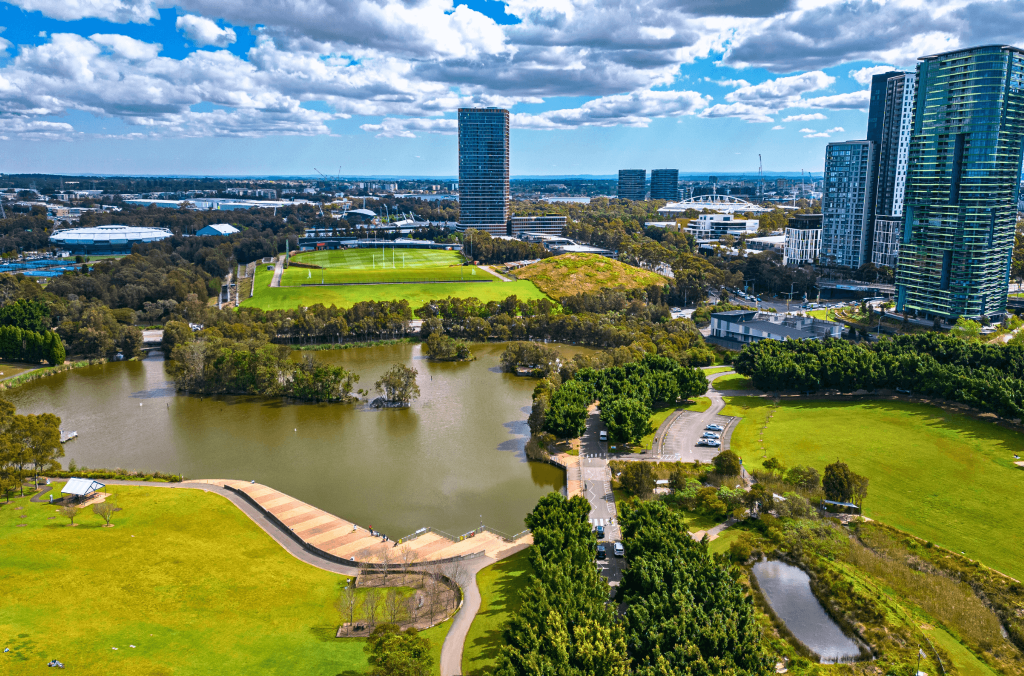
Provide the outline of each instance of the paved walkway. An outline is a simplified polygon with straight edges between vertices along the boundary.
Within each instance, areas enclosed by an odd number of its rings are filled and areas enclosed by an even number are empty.
[[[495,559],[486,556],[475,559],[468,563],[467,569],[469,582],[463,589],[463,601],[462,606],[457,612],[443,644],[440,659],[440,676],[458,676],[462,674],[462,663],[465,641],[472,623],[481,606],[481,596],[476,580],[477,574],[485,567],[495,563]]]
[[[477,266],[496,277],[502,281],[506,282],[510,282],[515,281],[500,274],[490,266],[483,265],[485,266]]]
[[[280,287],[280,282],[284,267],[284,256],[279,256],[276,261],[272,279],[269,287],[275,288]]]

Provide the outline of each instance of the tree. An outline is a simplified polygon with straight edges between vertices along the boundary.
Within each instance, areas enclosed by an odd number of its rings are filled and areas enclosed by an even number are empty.
[[[70,520],[72,526],[74,526],[74,520],[79,511],[78,506],[70,503],[58,508],[59,513]]]
[[[376,622],[381,593],[379,588],[371,587],[365,590],[363,596],[363,616],[366,621],[368,627],[376,626]]]
[[[386,622],[389,624],[397,625],[400,614],[404,604],[400,595],[396,588],[388,588],[384,600],[384,609]]]
[[[678,385],[679,395],[682,399],[692,399],[704,395],[707,391],[709,386],[709,382],[703,370],[689,367],[683,367],[676,370],[675,373]]]
[[[966,340],[976,340],[980,338],[981,323],[962,317],[960,317],[954,326],[950,331],[950,334]]]
[[[794,466],[786,475],[786,481],[791,484],[810,491],[814,491],[820,488],[821,484],[820,474],[815,467]]]
[[[433,661],[430,651],[430,641],[420,636],[416,630],[410,628],[403,632],[395,624],[383,624],[375,629],[368,639],[364,650],[369,654],[368,661],[372,668],[371,676],[425,676],[433,669]]]
[[[649,463],[640,461],[641,462],[630,462],[624,467],[620,481],[623,487],[632,494],[643,499],[649,498],[653,493],[655,482],[653,471]]]
[[[113,516],[118,509],[115,503],[109,501],[105,501],[103,502],[92,505],[92,509],[93,513],[101,517],[105,522],[105,526],[110,526],[110,523]]]
[[[730,450],[725,450],[716,455],[713,461],[716,473],[723,476],[735,476],[740,474],[741,468],[740,457]]]
[[[61,419],[55,415],[50,413],[26,416],[28,454],[33,465],[35,474],[35,482],[38,486],[39,471],[59,467],[57,459],[64,457],[64,452],[60,436],[60,429]]]
[[[781,478],[786,473],[786,468],[777,457],[773,457],[762,461],[762,466],[769,471]]]
[[[855,473],[851,473],[852,485],[852,495],[857,497],[857,505],[862,507],[863,501],[867,494],[869,481],[867,477],[862,476]]]
[[[375,382],[375,389],[386,402],[407,405],[414,399],[420,397],[420,390],[416,381],[418,371],[403,364],[396,364]]]
[[[570,380],[557,389],[551,396],[551,404],[545,416],[545,429],[558,437],[566,439],[579,437],[585,432],[589,405],[595,400],[594,385],[576,380]]]
[[[836,462],[826,466],[822,483],[826,499],[837,502],[850,502],[854,490],[853,474],[846,463],[837,460]]]
[[[355,611],[358,604],[358,596],[355,583],[355,578],[349,578],[346,585],[337,599],[334,604],[342,619],[343,625],[347,617],[348,630],[348,634],[351,635],[354,625],[354,621]]]
[[[607,402],[602,402],[601,417],[614,441],[621,442],[639,443],[645,435],[651,433],[652,427],[650,421],[653,412],[642,401],[630,397],[614,398]]]
[[[751,489],[744,494],[744,502],[750,510],[752,515],[758,515],[770,511],[774,506],[774,496],[771,490],[762,484],[755,484]]]
[[[472,358],[472,354],[468,346],[464,340],[458,340],[442,333],[431,333],[425,342],[425,350],[430,359],[442,361],[464,361]]]

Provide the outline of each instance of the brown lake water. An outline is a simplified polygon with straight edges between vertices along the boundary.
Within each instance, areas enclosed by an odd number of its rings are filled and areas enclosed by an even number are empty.
[[[458,535],[483,524],[512,535],[524,529],[524,518],[543,494],[563,489],[564,473],[551,465],[526,461],[527,419],[535,380],[501,373],[497,366],[504,344],[478,344],[471,347],[478,360],[467,363],[430,363],[423,357],[420,345],[398,345],[317,352],[318,357],[360,374],[359,387],[372,390],[374,381],[395,362],[416,367],[422,396],[408,409],[371,410],[366,404],[310,404],[236,396],[197,397],[176,394],[159,354],[134,362],[111,363],[78,369],[35,381],[8,393],[20,413],[54,412],[61,417],[64,431],[77,430],[80,438],[65,445],[64,467],[72,458],[81,466],[183,473],[188,478],[255,480],[341,517],[399,538],[427,525]],[[586,349],[560,348],[567,357]]]

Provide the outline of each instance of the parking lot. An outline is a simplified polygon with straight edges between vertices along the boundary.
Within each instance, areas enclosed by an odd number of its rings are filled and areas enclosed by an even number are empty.
[[[729,440],[737,418],[710,413],[699,413],[685,411],[677,414],[670,424],[665,433],[661,450],[661,458],[666,461],[692,462],[699,460],[704,463],[710,463],[722,449],[728,448]],[[716,432],[720,436],[721,446],[719,447],[697,445],[708,424],[717,424],[725,430]]]

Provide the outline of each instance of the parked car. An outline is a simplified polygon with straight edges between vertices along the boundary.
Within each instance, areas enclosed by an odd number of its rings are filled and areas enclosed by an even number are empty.
[[[606,549],[605,545],[601,544],[597,546],[596,555],[596,559],[601,560],[606,559]]]
[[[720,441],[716,439],[703,438],[698,440],[697,445],[702,446],[716,447],[720,446]]]
[[[604,539],[605,535],[605,531],[604,526],[598,525],[595,529],[596,539]]]
[[[709,439],[718,439],[720,438],[718,434],[714,432],[705,432],[702,434],[702,438]]]
[[[624,556],[624,548],[621,542],[616,542],[613,546],[613,552],[615,556],[620,558]]]
[[[724,430],[723,426],[716,424],[710,424],[705,427],[706,431],[707,430],[720,432]]]
[[[603,430],[599,432],[599,440],[603,442],[605,442],[608,440],[608,436],[607,431]]]

